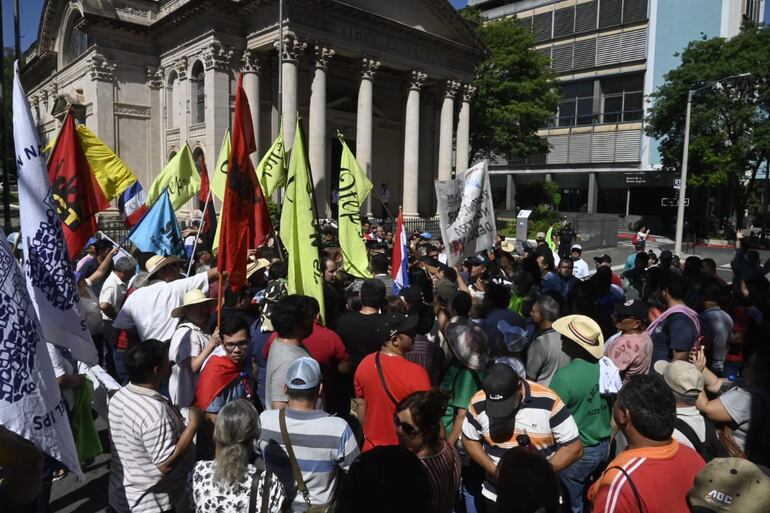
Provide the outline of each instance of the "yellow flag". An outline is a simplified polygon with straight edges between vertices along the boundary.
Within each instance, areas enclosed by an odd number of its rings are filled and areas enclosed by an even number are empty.
[[[172,158],[163,170],[153,182],[147,192],[146,205],[151,206],[160,196],[167,187],[169,191],[169,196],[174,210],[178,209],[198,192],[200,188],[200,175],[197,169],[189,146],[186,143],[179,153]]]
[[[112,150],[84,125],[79,125],[76,130],[81,147],[99,185],[108,201],[118,196],[137,180],[136,177],[123,160],[118,157]]]
[[[371,278],[372,274],[368,269],[368,256],[361,232],[360,208],[373,186],[357,162],[344,139],[340,136],[340,141],[343,147],[342,152],[339,177],[338,224],[340,246],[343,252],[345,272],[354,276],[362,278]]]
[[[226,132],[222,143],[213,174],[210,187],[215,196],[221,200],[224,200],[225,195],[229,157],[231,146],[231,137],[229,127]]]
[[[322,317],[325,313],[319,244],[320,243],[314,224],[314,218],[311,177],[300,120],[298,118],[288,173],[280,223],[280,237],[288,253],[288,290],[290,294],[300,294],[314,297],[318,300]]]
[[[280,187],[284,186],[286,182],[287,168],[287,162],[285,150],[283,142],[283,129],[282,125],[279,133],[273,144],[261,160],[255,170],[265,197],[270,197]]]

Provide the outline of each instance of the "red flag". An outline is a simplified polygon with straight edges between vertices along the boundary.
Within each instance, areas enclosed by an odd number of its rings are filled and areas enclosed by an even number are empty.
[[[210,193],[210,185],[209,178],[205,161],[205,157],[202,157],[200,175],[201,173],[201,182],[199,194],[199,207],[202,211]]]
[[[89,239],[98,229],[95,214],[106,209],[110,205],[100,187],[80,145],[76,132],[74,119],[70,110],[65,119],[63,125],[48,162],[48,171],[53,197],[61,223],[70,258],[72,259],[78,255]]]
[[[207,248],[210,249],[215,236],[217,223],[216,213],[213,200],[210,196],[211,189],[206,165],[204,157],[201,164],[201,188],[199,194],[199,207],[203,212],[203,217],[199,233]]]
[[[249,248],[255,248],[263,244],[267,236],[272,230],[269,214],[250,156],[256,149],[254,131],[250,115],[249,103],[242,85],[242,73],[237,84],[234,120],[233,124],[225,196],[223,204],[218,257],[219,272],[228,272],[231,289],[235,291],[246,282],[247,253]]]

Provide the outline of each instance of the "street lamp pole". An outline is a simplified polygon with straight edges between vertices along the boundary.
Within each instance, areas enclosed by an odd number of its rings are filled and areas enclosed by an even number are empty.
[[[695,89],[688,90],[686,111],[684,141],[683,146],[682,166],[681,170],[680,185],[677,206],[677,214],[675,236],[674,254],[681,254],[682,248],[684,221],[686,191],[688,167],[689,139],[692,101],[695,93],[728,80],[750,76],[751,72],[733,75],[717,80]]]

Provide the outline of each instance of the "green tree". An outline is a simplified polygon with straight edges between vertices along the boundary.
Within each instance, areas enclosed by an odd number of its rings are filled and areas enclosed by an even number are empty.
[[[471,113],[470,140],[471,160],[496,155],[507,157],[526,157],[549,150],[547,141],[537,135],[537,130],[543,127],[556,110],[559,94],[556,88],[555,76],[549,68],[549,59],[533,49],[535,40],[532,32],[523,26],[514,17],[485,22],[477,9],[463,9],[462,13],[476,28],[477,33],[489,50],[488,56],[476,69],[474,85],[477,89]]]
[[[767,162],[770,152],[770,124],[767,117],[770,112],[770,29],[746,26],[740,34],[729,40],[721,38],[705,39],[691,42],[681,55],[682,63],[666,75],[666,81],[652,96],[653,103],[645,126],[646,134],[658,139],[664,170],[680,172],[683,148],[686,106],[689,90],[704,87],[694,95],[692,104],[688,164],[688,186],[725,187],[730,202],[729,213],[735,213],[739,227],[743,224],[743,214],[754,187],[758,172]],[[746,73],[750,76],[732,78],[716,83],[721,79]]]

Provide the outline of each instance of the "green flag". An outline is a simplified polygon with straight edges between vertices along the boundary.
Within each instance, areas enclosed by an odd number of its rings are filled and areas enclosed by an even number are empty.
[[[371,279],[372,275],[368,269],[368,256],[361,232],[360,208],[373,186],[359,165],[342,136],[339,136],[340,141],[343,146],[339,174],[338,227],[340,246],[343,252],[345,272],[353,276]]]
[[[224,136],[211,181],[211,189],[215,196],[221,200],[224,200],[227,176],[228,163],[231,146],[231,140],[230,131],[228,127]]]
[[[319,241],[314,224],[314,218],[311,177],[300,120],[298,119],[290,161],[280,224],[280,237],[288,253],[288,293],[293,294],[300,294],[314,297],[318,300],[322,317],[325,313],[320,255],[319,248]]]
[[[179,153],[172,158],[163,170],[153,182],[147,192],[146,206],[150,207],[158,199],[165,189],[169,189],[169,196],[174,210],[178,209],[198,192],[201,184],[200,175],[197,169],[189,147],[186,143]]]
[[[283,130],[281,125],[281,129],[274,143],[263,157],[255,170],[265,197],[270,197],[280,187],[284,186],[286,182],[287,168],[287,162],[285,150],[283,142]]]

